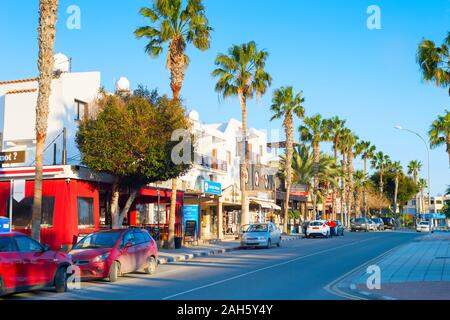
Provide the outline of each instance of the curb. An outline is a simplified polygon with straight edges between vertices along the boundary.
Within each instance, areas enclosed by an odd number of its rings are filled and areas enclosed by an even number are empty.
[[[205,251],[193,252],[195,253],[181,254],[176,256],[168,257],[158,257],[158,264],[161,265],[173,263],[177,262],[190,260],[195,258],[221,254],[238,250],[240,249],[240,245],[235,247],[216,249],[213,249]],[[301,239],[301,236],[289,236],[291,237],[282,239],[282,241],[289,241]]]

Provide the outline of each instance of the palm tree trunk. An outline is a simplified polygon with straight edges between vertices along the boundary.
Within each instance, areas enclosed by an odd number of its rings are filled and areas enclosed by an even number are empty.
[[[171,88],[173,95],[173,100],[180,101],[180,92],[183,84],[186,64],[184,51],[185,49],[185,44],[181,37],[175,37],[171,42],[169,50],[169,54],[167,62],[167,67],[170,71],[171,75]],[[168,238],[167,247],[172,250],[175,246],[174,240],[175,232],[176,209],[177,189],[177,180],[175,177],[171,182],[171,188],[170,209],[168,225]]]
[[[367,207],[366,202],[367,204],[366,193],[366,184],[364,183],[362,191],[362,207],[364,212],[364,216],[367,216]],[[363,157],[364,163],[364,182],[367,176],[367,157],[365,156]]]
[[[336,219],[336,212],[337,202],[336,197],[337,189],[334,185],[333,187],[332,192],[332,216],[335,221]],[[338,150],[337,151],[338,143],[337,139],[334,139],[334,147],[333,145],[334,153],[334,158],[335,164],[337,164]]]
[[[346,205],[344,208],[344,205],[346,201],[345,200],[347,197],[346,175],[344,174],[341,180],[341,223],[345,224],[344,223],[344,218],[346,218],[345,214],[347,210]],[[342,151],[342,168],[344,173],[347,172],[347,166],[346,153]],[[345,223],[348,227],[347,223],[348,219],[345,219]]]
[[[246,118],[247,114],[246,109],[246,99],[245,95],[241,92],[239,92],[239,97],[241,106],[242,116],[242,147],[241,166],[240,170],[241,190],[241,227],[249,223],[248,208],[246,189],[245,173],[247,172],[247,160],[248,154],[247,141],[247,125]]]
[[[39,54],[38,61],[39,76],[38,83],[39,89],[36,110],[36,170],[32,216],[32,238],[40,242],[40,230],[42,206],[42,190],[43,168],[43,160],[44,146],[47,133],[49,106],[49,102],[51,91],[51,84],[53,76],[54,58],[54,49],[58,4],[58,0],[40,0],[40,9],[38,35]]]
[[[384,188],[383,173],[383,169],[381,168],[380,167],[379,176],[379,184],[380,192],[382,195]]]
[[[317,201],[319,185],[319,180],[318,176],[320,168],[320,147],[319,143],[314,143],[313,146],[313,151],[314,171],[314,190],[313,205],[313,209],[314,219],[315,219],[317,212]]]
[[[394,199],[394,217],[397,218],[397,204],[398,190],[399,178],[397,174],[395,178],[395,182]]]
[[[289,203],[291,186],[292,174],[292,168],[293,146],[293,123],[292,114],[287,114],[284,125],[286,133],[286,195],[284,213],[284,218],[283,229],[284,233],[288,233],[288,221]]]
[[[419,204],[419,192],[415,194],[415,226],[417,225],[419,216],[419,208],[418,210]],[[414,182],[417,187],[418,181],[418,177],[417,173],[414,173]]]
[[[348,193],[348,224],[350,224],[350,218],[352,214],[353,201],[354,193],[353,169],[353,151],[352,147],[350,147],[348,157],[348,178],[349,182]]]

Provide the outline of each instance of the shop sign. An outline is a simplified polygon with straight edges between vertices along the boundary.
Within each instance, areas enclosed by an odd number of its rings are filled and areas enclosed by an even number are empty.
[[[222,193],[222,187],[221,183],[214,182],[210,181],[204,181],[204,192],[210,194],[217,195],[221,195]]]

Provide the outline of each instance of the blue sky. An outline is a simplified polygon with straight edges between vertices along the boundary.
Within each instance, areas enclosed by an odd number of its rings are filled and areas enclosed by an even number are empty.
[[[203,52],[190,48],[187,52],[191,59],[182,93],[187,108],[199,110],[203,122],[220,122],[232,117],[241,119],[238,100],[219,101],[210,74],[214,67],[214,59],[217,53],[226,51],[230,45],[255,40],[260,47],[269,51],[267,70],[274,79],[272,87],[265,97],[249,103],[248,120],[250,126],[270,131],[281,126],[281,122],[270,123],[269,107],[273,90],[284,85],[293,85],[296,90],[303,90],[306,101],[305,106],[308,116],[319,112],[325,117],[337,116],[347,119],[347,125],[362,139],[372,141],[376,146],[406,167],[409,160],[418,159],[425,165],[422,174],[426,178],[426,151],[421,141],[413,135],[392,129],[397,123],[425,135],[433,119],[450,106],[450,100],[445,90],[423,83],[415,59],[417,45],[423,37],[432,39],[440,44],[450,28],[450,0],[417,1],[407,0],[340,0],[204,0],[213,30],[211,50]],[[169,75],[165,67],[165,54],[158,59],[150,59],[143,51],[145,41],[134,39],[133,30],[147,22],[138,15],[139,8],[150,4],[150,0],[117,1],[95,0],[61,0],[55,52],[64,52],[73,59],[73,71],[101,71],[103,86],[112,91],[115,80],[126,75],[134,86],[141,83],[169,94]],[[0,53],[0,80],[36,76],[38,0],[30,1],[0,1],[0,42],[2,46]],[[450,181],[450,173],[445,147],[431,151],[431,182],[433,194],[442,193]],[[366,27],[367,7],[374,4],[381,8],[381,30],[370,30]],[[81,10],[81,30],[70,30],[66,27],[67,9],[71,5],[78,5]],[[359,168],[362,161],[355,161]]]

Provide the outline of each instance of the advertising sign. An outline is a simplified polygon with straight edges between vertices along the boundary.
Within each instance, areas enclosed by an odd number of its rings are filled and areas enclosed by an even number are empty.
[[[187,230],[187,222],[190,221],[196,221],[197,235],[199,234],[199,225],[198,220],[199,222],[199,206],[197,205],[184,205],[183,208],[183,219],[184,229]]]
[[[222,193],[222,187],[220,183],[209,181],[205,181],[204,184],[204,192],[207,193],[215,195],[221,195]]]

